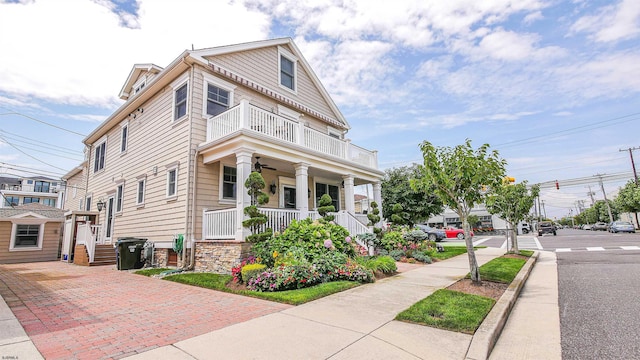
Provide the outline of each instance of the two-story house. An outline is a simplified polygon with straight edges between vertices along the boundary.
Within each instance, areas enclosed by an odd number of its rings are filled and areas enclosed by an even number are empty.
[[[377,152],[353,145],[347,137],[349,125],[291,38],[282,38],[206,49],[185,51],[165,68],[150,64],[138,64],[133,67],[120,93],[125,103],[83,140],[87,155],[81,171],[72,170],[68,175],[68,183],[83,183],[83,199],[76,199],[73,210],[96,211],[101,227],[97,242],[112,243],[122,237],[139,237],[154,242],[154,263],[166,265],[174,249],[179,251],[178,265],[227,273],[245,255],[250,245],[244,241],[249,230],[242,227],[243,209],[251,203],[244,184],[251,171],[260,171],[265,180],[269,201],[262,211],[269,216],[269,226],[276,230],[284,229],[291,220],[317,216],[316,207],[322,194],[330,194],[338,213],[336,220],[354,233],[367,232],[366,219],[355,217],[354,185],[373,184],[374,199],[380,203],[383,172],[378,169]],[[174,238],[184,238],[182,253]]]
[[[57,208],[61,208],[62,198],[62,194],[64,190],[64,185],[62,181],[45,177],[24,177],[20,178],[8,177],[0,177],[0,193],[2,196],[2,201],[0,204],[0,208],[14,207],[27,204],[37,203]]]

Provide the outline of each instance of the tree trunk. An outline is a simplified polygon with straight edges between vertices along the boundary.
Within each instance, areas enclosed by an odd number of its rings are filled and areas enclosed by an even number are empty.
[[[512,245],[511,252],[512,252],[518,255],[519,251],[517,236],[517,226],[515,229],[512,225],[511,234],[512,232]]]
[[[470,234],[470,230],[468,222],[466,216],[460,216],[462,221],[465,237],[465,242],[467,250],[470,271],[470,275],[471,279],[474,284],[480,284],[481,282],[478,265],[473,246],[473,240]]]

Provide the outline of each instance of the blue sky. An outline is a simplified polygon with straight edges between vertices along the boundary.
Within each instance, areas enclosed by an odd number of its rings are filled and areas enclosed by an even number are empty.
[[[153,63],[164,68],[184,50],[288,36],[293,38],[353,128],[348,135],[355,144],[379,151],[379,166],[384,169],[422,161],[418,146],[425,139],[438,146],[454,146],[469,138],[476,147],[487,142],[507,160],[509,176],[535,183],[559,180],[561,188],[542,191],[548,216],[564,216],[580,199],[589,202],[589,184],[599,200],[603,198],[597,181],[572,184],[567,180],[631,172],[630,154],[618,150],[640,146],[638,135],[640,128],[640,3],[636,0],[608,1],[501,0],[465,1],[414,0],[378,1],[299,0],[169,1],[70,0],[58,1],[0,1],[0,173],[22,175],[24,170],[57,177],[78,165],[82,158],[82,136],[61,129],[87,135],[122,103],[117,96],[134,63]],[[604,182],[606,192],[611,198],[624,180]]]

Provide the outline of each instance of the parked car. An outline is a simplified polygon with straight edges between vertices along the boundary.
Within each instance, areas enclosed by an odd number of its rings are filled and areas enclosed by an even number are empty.
[[[604,222],[596,222],[591,228],[592,231],[606,231],[607,229],[607,224]]]
[[[415,225],[415,227],[420,230],[421,230],[427,234],[430,241],[440,242],[446,238],[446,234],[444,230],[440,229],[436,229],[424,224],[419,224]]]
[[[542,236],[544,234],[550,234],[552,233],[555,237],[556,235],[556,228],[552,222],[548,221],[543,221],[538,223],[538,236]]]
[[[635,230],[634,225],[627,221],[615,221],[610,225],[609,230],[609,232],[616,233],[620,232],[624,232],[635,233]]]
[[[582,224],[582,229],[585,230],[590,230],[592,229],[592,225],[588,224],[584,224],[583,226]]]
[[[456,238],[460,240],[464,240],[464,231],[465,230],[451,227],[449,227],[444,230],[447,238]],[[473,231],[471,231],[469,236],[473,237],[474,235]]]

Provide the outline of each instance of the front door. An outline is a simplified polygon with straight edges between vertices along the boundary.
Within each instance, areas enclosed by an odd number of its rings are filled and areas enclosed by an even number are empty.
[[[114,224],[114,197],[109,197],[107,201],[106,209],[106,213],[105,236],[105,243],[112,243],[112,236]]]
[[[289,187],[285,186],[284,189],[283,193],[284,201],[284,208],[296,208],[296,189],[292,187]]]

